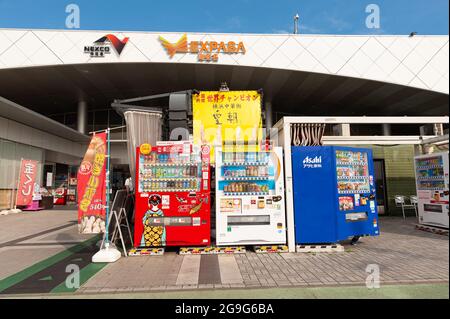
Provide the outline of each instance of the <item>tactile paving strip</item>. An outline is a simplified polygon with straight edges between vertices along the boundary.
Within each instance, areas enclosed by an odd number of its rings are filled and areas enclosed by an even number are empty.
[[[128,253],[129,256],[144,256],[159,255],[163,255],[164,253],[164,248],[132,248],[134,249],[130,249]]]
[[[184,247],[180,248],[179,253],[181,255],[193,255],[198,254],[202,255],[209,254],[233,254],[246,253],[246,248],[243,246],[231,246],[229,247]]]
[[[288,246],[286,245],[272,245],[268,246],[254,246],[254,249],[256,253],[287,253],[288,251]]]
[[[449,230],[440,228],[423,225],[416,224],[415,227],[416,229],[433,233],[440,235],[449,236]]]
[[[338,244],[335,244],[331,245],[297,245],[295,250],[299,253],[321,253],[340,252],[344,252],[344,248],[342,245]]]

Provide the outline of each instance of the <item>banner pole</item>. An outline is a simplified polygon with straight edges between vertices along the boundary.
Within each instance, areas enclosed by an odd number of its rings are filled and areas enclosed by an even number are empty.
[[[114,247],[110,247],[109,238],[109,223],[110,205],[109,201],[110,197],[110,157],[111,153],[110,148],[110,128],[106,129],[107,141],[107,165],[105,177],[106,191],[106,203],[105,208],[106,212],[105,229],[105,237],[104,248],[99,250],[92,258],[93,263],[109,263],[117,261],[121,256],[121,252]]]
[[[17,179],[17,189],[16,191],[15,202],[14,208],[16,211],[17,207],[17,198],[19,190],[21,171],[22,166],[23,158],[21,158],[19,171],[19,175]],[[14,188],[13,191],[14,193]]]
[[[10,197],[10,204],[9,209],[15,209],[14,200],[15,196],[14,195],[14,187],[16,175],[16,168],[14,164],[13,165],[13,179],[11,184],[10,184],[12,189]]]
[[[105,233],[105,245],[109,246],[109,211],[110,189],[110,130],[109,127],[106,131],[107,137],[107,159],[106,176],[105,180],[106,186],[106,206],[105,204],[106,212],[106,217],[105,226],[106,224]]]

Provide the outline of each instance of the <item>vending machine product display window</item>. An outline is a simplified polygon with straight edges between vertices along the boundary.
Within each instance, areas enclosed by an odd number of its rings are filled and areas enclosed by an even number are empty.
[[[284,185],[282,151],[281,147],[260,150],[247,150],[242,147],[225,146],[216,148],[216,245],[228,245],[247,244],[252,245],[275,244],[286,244],[286,230],[284,196]]]
[[[209,146],[196,147],[190,142],[158,142],[156,146],[152,147],[148,145],[137,147],[136,168],[135,247],[186,246],[205,246],[210,244],[210,173]]]

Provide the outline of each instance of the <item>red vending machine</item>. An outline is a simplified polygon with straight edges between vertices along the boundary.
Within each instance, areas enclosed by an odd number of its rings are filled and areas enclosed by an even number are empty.
[[[179,142],[157,142],[156,146],[152,147],[148,144],[144,144],[137,148],[136,165],[136,186],[135,223],[134,242],[136,247],[192,246],[205,246],[210,245],[210,151],[209,146],[196,147],[190,142],[181,141]]]

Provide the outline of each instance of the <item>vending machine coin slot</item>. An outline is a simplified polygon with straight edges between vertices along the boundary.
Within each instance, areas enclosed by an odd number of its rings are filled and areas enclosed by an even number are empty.
[[[195,226],[200,226],[201,224],[201,218],[199,217],[194,217],[192,220],[192,225]]]

